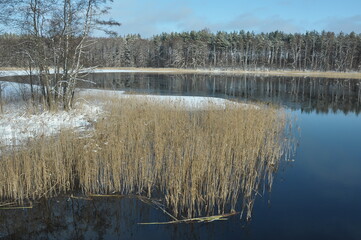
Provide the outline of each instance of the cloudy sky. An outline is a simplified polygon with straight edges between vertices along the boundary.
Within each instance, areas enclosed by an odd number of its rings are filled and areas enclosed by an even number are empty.
[[[147,0],[115,0],[110,6],[112,7],[110,17],[122,23],[122,26],[116,29],[119,35],[124,35],[130,33],[139,33],[144,37],[148,37],[163,32],[199,30],[207,28],[213,31],[223,30],[224,31],[238,31],[242,29],[247,31],[262,32],[266,32],[278,30],[291,33],[296,32],[302,32],[315,30],[320,31],[324,30],[338,32],[342,31],[347,33],[353,31],[357,33],[361,33],[361,0],[242,0],[155,0],[151,1]]]

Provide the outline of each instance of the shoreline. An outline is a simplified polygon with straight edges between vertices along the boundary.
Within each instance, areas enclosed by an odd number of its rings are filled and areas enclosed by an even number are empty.
[[[107,67],[102,68],[97,68],[97,70],[105,70],[104,73],[107,70],[116,72],[117,71],[142,72],[159,73],[170,74],[168,73],[177,74],[216,74],[243,75],[247,74],[252,75],[275,76],[288,76],[292,77],[294,76],[330,78],[355,79],[361,79],[361,72],[334,72],[330,71],[326,72],[314,71],[293,71],[287,70],[281,71],[273,70],[269,71],[255,70],[237,70],[239,69],[231,70],[205,69],[190,69],[168,68],[135,68]]]
[[[95,69],[94,73],[109,72],[136,72],[147,73],[170,74],[213,74],[236,75],[251,75],[274,76],[303,77],[335,78],[344,79],[356,79],[361,80],[361,72],[335,72],[329,71],[325,72],[317,71],[307,71],[275,70],[268,71],[262,70],[241,70],[236,69],[232,70],[210,69],[191,69],[169,68],[147,68],[125,67],[101,67]],[[25,68],[13,68],[7,67],[1,68],[0,66],[0,77],[2,77],[2,73],[8,72],[10,74],[3,74],[3,76],[8,76],[23,75],[19,73],[21,72],[25,73]],[[17,74],[15,73],[20,72]]]

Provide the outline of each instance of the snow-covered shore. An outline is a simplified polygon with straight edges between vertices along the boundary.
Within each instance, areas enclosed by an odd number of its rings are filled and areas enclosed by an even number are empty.
[[[141,69],[96,69],[90,72],[97,73],[158,73],[161,71],[157,70]],[[176,72],[173,70],[163,70],[160,72],[165,73],[169,73]]]
[[[28,75],[28,71],[24,70],[0,70],[0,77],[15,76],[21,76]]]
[[[79,91],[78,95],[81,97],[91,97],[96,98],[100,96],[114,97],[114,98],[134,100],[140,103],[156,104],[171,108],[179,108],[189,110],[203,110],[211,108],[222,109],[226,107],[234,107],[253,108],[257,108],[257,106],[249,104],[234,102],[226,99],[210,97],[188,96],[176,96],[154,95],[139,95],[127,94],[123,91],[106,90],[94,89],[85,89]]]
[[[82,104],[75,109],[67,112],[68,111],[51,112],[47,111],[37,114],[28,114],[25,109],[17,107],[0,115],[0,146],[4,146],[19,145],[27,141],[28,139],[43,136],[50,136],[59,133],[61,129],[67,128],[68,129],[81,130],[92,124],[91,121],[94,121],[101,115],[102,111],[98,106],[91,106],[84,104]]]

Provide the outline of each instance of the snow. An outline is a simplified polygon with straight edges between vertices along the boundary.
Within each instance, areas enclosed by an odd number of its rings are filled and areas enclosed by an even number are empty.
[[[0,112],[0,154],[2,147],[20,145],[32,138],[43,136],[50,136],[58,133],[63,129],[72,129],[76,131],[80,131],[85,129],[92,125],[92,122],[96,121],[103,113],[100,106],[91,106],[83,101],[77,104],[73,110],[67,112],[65,111],[51,112],[47,111],[35,110],[36,114],[30,113],[32,109],[28,107],[26,102],[22,101],[24,99],[29,99],[30,93],[30,85],[28,84],[0,81],[1,101],[5,102],[2,107],[3,113]],[[39,89],[39,86],[34,86],[35,91]]]
[[[68,112],[64,111],[54,112],[54,113],[46,111],[40,114],[30,114],[24,113],[23,109],[13,109],[13,111],[0,115],[0,146],[4,146],[19,145],[32,138],[43,136],[50,136],[59,133],[61,129],[67,128],[79,130],[84,130],[86,127],[91,125],[91,120],[94,120],[101,115],[102,111],[99,107],[91,107],[83,104],[77,108]]]
[[[1,70],[0,73],[0,77],[13,76],[19,76],[28,75],[28,71],[24,70]]]
[[[103,90],[95,89],[87,89],[79,92],[79,96],[91,96],[95,97],[103,95],[103,96],[114,97],[122,99],[130,99],[135,100],[141,103],[150,103],[162,105],[171,108],[183,108],[189,110],[203,110],[211,108],[222,109],[229,107],[258,108],[254,105],[248,104],[235,102],[225,99],[210,97],[183,96],[174,96],[152,95],[129,95],[122,91]]]
[[[96,69],[90,72],[99,73],[135,73],[139,72],[146,73],[159,73],[159,71],[153,70],[143,70],[133,69],[129,70],[119,69]],[[169,70],[163,71],[163,70],[160,72],[165,73],[167,73],[174,72]]]

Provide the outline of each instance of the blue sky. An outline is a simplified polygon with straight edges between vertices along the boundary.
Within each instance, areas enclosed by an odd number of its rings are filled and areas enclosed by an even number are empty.
[[[302,32],[315,30],[320,31],[324,30],[338,32],[342,31],[347,33],[353,31],[357,33],[361,33],[361,0],[247,0],[220,0],[216,1],[208,0],[155,0],[151,1],[143,0],[133,0],[129,1],[121,0],[115,0],[110,5],[112,8],[110,17],[124,24],[115,30],[121,35],[132,33],[138,33],[145,37],[149,37],[162,32],[199,30],[207,28],[213,31],[223,30],[226,31],[234,31],[244,30],[258,32],[266,32],[279,30],[292,33],[297,32]]]

